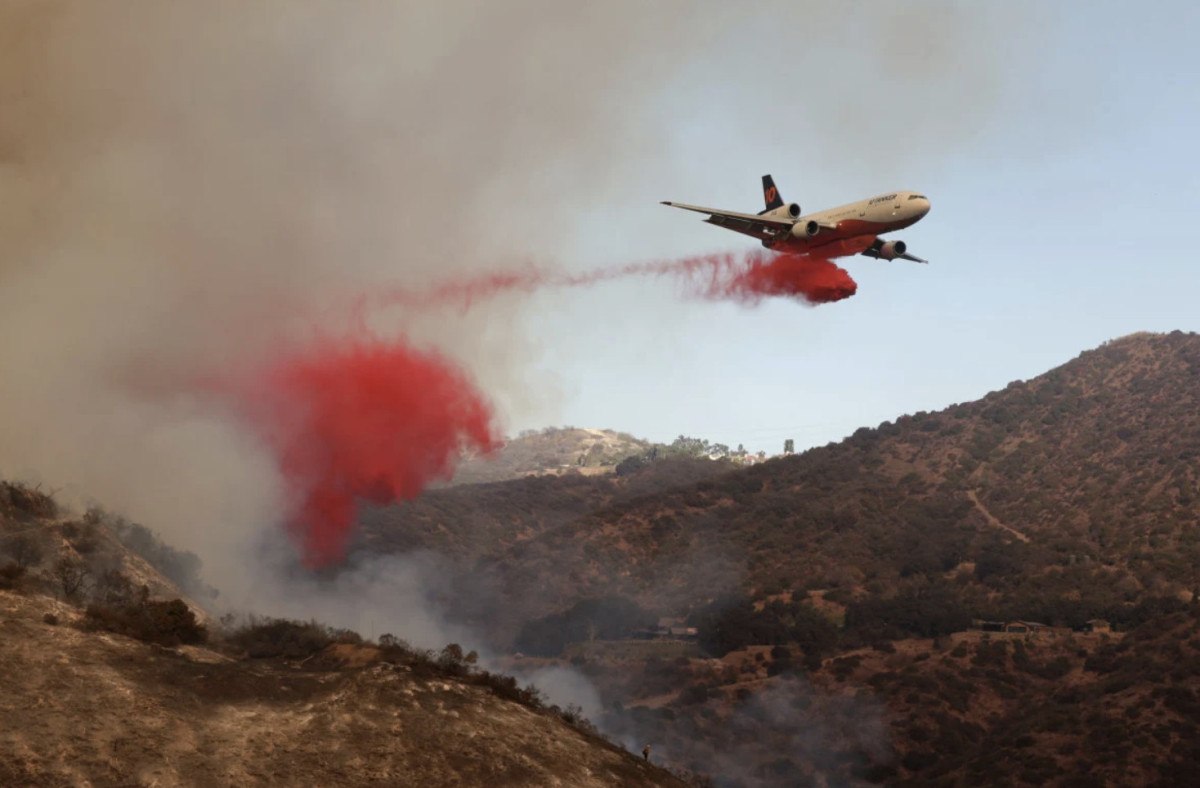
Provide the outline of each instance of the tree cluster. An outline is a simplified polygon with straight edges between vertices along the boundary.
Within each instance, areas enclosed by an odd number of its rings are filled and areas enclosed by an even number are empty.
[[[950,584],[942,583],[911,590],[889,597],[876,596],[853,602],[846,609],[845,628],[867,643],[914,636],[935,637],[969,629],[973,612],[964,602],[958,589]]]
[[[40,485],[33,485],[4,481],[0,481],[0,515],[6,515],[25,521],[37,518],[51,518],[57,515],[58,507],[52,495],[41,490]]]
[[[806,665],[810,667],[820,664],[820,658],[836,645],[838,637],[837,628],[829,619],[804,602],[775,600],[757,607],[747,596],[737,595],[717,600],[694,614],[690,619],[697,628],[700,646],[714,656],[722,656],[731,651],[751,645],[796,646],[803,652]]]
[[[621,639],[649,626],[654,620],[653,615],[629,599],[619,596],[582,599],[567,610],[530,621],[520,631],[515,642],[516,649],[527,654],[550,657],[560,655],[567,644],[584,641]]]
[[[318,653],[335,642],[361,643],[363,639],[354,633],[329,627],[314,621],[304,622],[274,618],[262,619],[252,618],[245,624],[225,633],[222,640],[225,647],[254,659],[280,658],[285,659],[302,659]]]
[[[147,642],[168,646],[199,644],[206,642],[208,634],[206,628],[199,623],[194,613],[181,599],[161,600],[150,600],[147,594],[119,605],[96,603],[89,605],[86,611],[85,626],[95,629],[103,629]]]
[[[94,507],[84,515],[84,523],[92,525],[102,523],[106,524],[122,545],[140,556],[185,592],[193,595],[210,597],[215,596],[215,591],[201,580],[202,563],[196,555],[187,551],[178,550],[166,544],[149,528],[122,518],[110,515]]]

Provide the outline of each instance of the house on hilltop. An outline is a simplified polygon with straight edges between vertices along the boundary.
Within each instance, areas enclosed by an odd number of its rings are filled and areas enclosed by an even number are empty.
[[[695,626],[688,626],[688,622],[683,619],[663,617],[659,619],[658,626],[654,626],[653,637],[658,638],[669,638],[679,640],[695,640],[698,633]]]
[[[1012,621],[1007,623],[1005,631],[1012,633],[1039,633],[1052,631],[1052,626],[1038,622],[1022,621]]]
[[[972,628],[984,632],[1006,633],[1013,634],[1032,634],[1053,632],[1054,628],[1048,625],[1037,622],[1015,620],[1011,621],[991,621],[976,619],[972,621]]]

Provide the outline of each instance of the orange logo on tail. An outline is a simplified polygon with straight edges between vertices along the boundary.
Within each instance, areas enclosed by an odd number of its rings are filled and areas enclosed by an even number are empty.
[[[778,193],[775,186],[771,186],[771,187],[764,191],[764,198],[768,204],[775,201],[778,197]]]

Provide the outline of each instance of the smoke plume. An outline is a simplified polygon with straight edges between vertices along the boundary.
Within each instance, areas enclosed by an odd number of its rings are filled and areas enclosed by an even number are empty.
[[[369,332],[347,327],[341,306],[358,294],[396,287],[418,291],[444,279],[512,268],[528,255],[530,238],[549,256],[567,248],[574,206],[562,198],[565,187],[626,169],[644,152],[635,111],[651,88],[630,90],[631,77],[671,58],[655,32],[677,15],[667,6],[633,15],[536,3],[346,4],[342,3],[130,2],[114,5],[68,1],[5,3],[0,15],[0,340],[0,475],[41,480],[80,504],[94,501],[159,529],[171,543],[198,553],[225,599],[250,601],[244,559],[261,531],[304,509],[304,494],[282,468],[279,445],[245,424],[244,407],[187,382],[236,374],[269,378],[279,348],[308,347],[314,335],[397,338],[458,368],[494,406],[495,427],[546,408],[555,388],[530,371],[538,352],[513,298],[496,297],[462,315],[400,309],[369,315]]]
[[[971,18],[939,3],[920,5],[920,25],[889,15],[847,15],[841,3],[802,3],[750,15],[724,4],[645,3],[569,7],[545,2],[405,4],[285,3],[28,0],[0,9],[0,474],[41,480],[81,502],[93,500],[161,530],[170,541],[201,554],[215,583],[234,599],[245,586],[245,546],[293,507],[294,485],[281,473],[276,449],[205,392],[178,383],[270,358],[278,347],[303,347],[314,333],[343,334],[339,309],[331,327],[329,305],[397,289],[411,293],[518,267],[529,258],[563,260],[570,278],[580,223],[617,205],[646,205],[697,188],[695,160],[677,160],[681,124],[706,125],[699,109],[746,122],[717,131],[752,148],[774,143],[860,168],[895,166],[900,149],[872,143],[880,96],[912,110],[927,144],[943,151],[945,131],[988,116],[991,56]],[[372,336],[405,338],[465,370],[494,405],[498,425],[546,412],[558,383],[537,370],[538,341],[525,334],[519,302],[503,293],[458,314],[396,307],[367,314]],[[846,65],[891,77],[890,89],[856,93],[828,80],[807,80],[803,101],[784,102],[762,73],[802,76],[830,53],[806,54],[783,44],[813,24],[866,54]],[[729,297],[749,299],[790,283],[768,264],[719,280]],[[717,78],[744,86],[723,103],[700,99]],[[852,112],[856,137],[838,149],[839,112]],[[830,296],[850,293],[849,279],[817,289]],[[804,147],[805,129],[820,132],[820,148]],[[685,286],[702,297],[709,280]],[[661,239],[642,254],[662,254]]]
[[[465,451],[491,452],[498,442],[491,405],[456,366],[436,352],[419,352],[399,337],[389,341],[353,337],[321,339],[303,350],[283,351],[254,372],[224,389],[235,410],[268,446],[283,477],[289,504],[287,522],[308,566],[318,568],[342,560],[360,501],[386,505],[417,497],[431,481],[452,478],[457,458]],[[755,303],[768,296],[787,296],[818,305],[852,296],[857,286],[845,271],[828,261],[801,255],[705,255],[684,260],[638,264],[573,276],[535,270],[513,273],[489,273],[464,280],[441,283],[424,292],[393,291],[381,301],[413,311],[452,306],[465,310],[506,292],[591,286],[603,281],[633,276],[672,276],[683,280],[695,296]],[[357,326],[365,321],[360,297]]]
[[[793,166],[829,160],[873,181],[910,151],[943,157],[954,140],[985,125],[996,93],[985,27],[947,3],[880,14],[839,3],[788,3],[753,14],[731,4],[506,2],[369,3],[214,0],[14,0],[0,4],[0,476],[39,479],[80,504],[94,501],[154,528],[172,544],[197,553],[227,606],[356,626],[378,624],[425,646],[461,636],[428,598],[438,562],[421,557],[383,562],[331,584],[285,571],[276,535],[289,520],[310,563],[327,561],[342,550],[349,500],[404,497],[447,471],[462,446],[485,450],[507,420],[546,414],[557,382],[534,371],[542,347],[524,331],[518,294],[542,281],[568,286],[628,275],[678,276],[687,294],[752,302],[767,295],[831,301],[854,293],[850,277],[828,262],[735,256],[578,275],[579,226],[612,210],[631,257],[661,256],[677,246],[655,219],[650,232],[640,206],[701,186],[687,128],[715,128],[716,146],[763,150]],[[564,268],[525,285],[479,285],[533,257],[563,261]],[[472,308],[448,314],[393,294],[436,295],[445,282],[476,283],[445,298]],[[877,131],[888,117],[909,123],[903,145]],[[348,327],[342,306],[363,294],[372,307]],[[794,44],[802,30],[823,31],[811,54]],[[872,89],[843,84],[834,60]],[[413,454],[379,465],[384,450]]]

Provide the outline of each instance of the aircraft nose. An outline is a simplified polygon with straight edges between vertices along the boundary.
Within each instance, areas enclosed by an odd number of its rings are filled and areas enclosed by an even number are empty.
[[[920,216],[924,216],[930,211],[931,207],[930,201],[926,198],[921,198],[918,202],[920,210]]]

